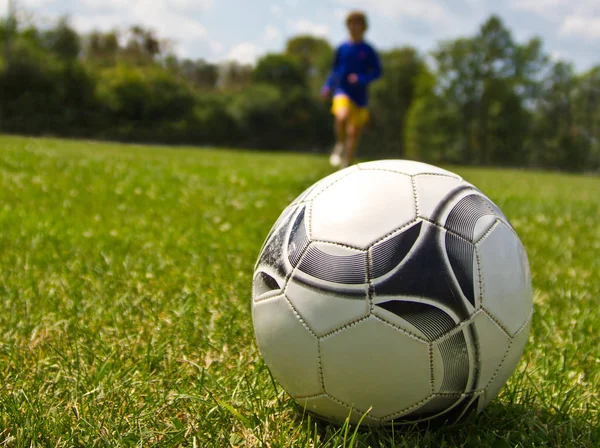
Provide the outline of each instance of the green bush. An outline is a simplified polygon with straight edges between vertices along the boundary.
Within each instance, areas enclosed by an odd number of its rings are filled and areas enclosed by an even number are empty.
[[[97,90],[98,99],[106,107],[109,114],[114,117],[117,123],[128,122],[136,122],[142,124],[150,124],[154,122],[176,120],[186,117],[193,110],[194,100],[191,90],[185,83],[179,80],[163,69],[155,67],[135,67],[124,65],[120,65],[113,68],[106,69],[101,72]]]

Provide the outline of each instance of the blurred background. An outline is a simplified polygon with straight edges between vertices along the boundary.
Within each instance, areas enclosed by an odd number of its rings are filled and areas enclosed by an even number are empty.
[[[330,68],[335,47],[345,39],[344,16],[353,8],[365,10],[371,23],[366,38],[381,54],[385,75],[371,87],[372,121],[358,151],[362,158],[398,157],[441,163],[529,167],[598,173],[600,167],[600,3],[596,0],[504,0],[496,2],[479,0],[399,2],[395,0],[257,1],[213,0],[0,0],[0,132],[8,133],[139,142],[327,153],[334,141],[329,103],[318,96]]]

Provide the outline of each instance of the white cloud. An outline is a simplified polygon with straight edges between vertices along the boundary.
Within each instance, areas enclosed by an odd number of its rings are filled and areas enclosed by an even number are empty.
[[[289,7],[294,8],[298,5],[298,0],[286,0],[286,3]]]
[[[560,16],[558,9],[569,3],[564,0],[509,0],[508,5],[512,9],[532,12],[547,18],[552,18]]]
[[[169,0],[169,6],[181,11],[203,13],[212,8],[214,3],[213,0]]]
[[[71,25],[80,33],[86,33],[95,29],[104,32],[110,31],[116,28],[123,27],[125,26],[125,22],[123,22],[123,18],[118,14],[99,14],[94,16],[88,15],[77,15],[71,18],[70,21]]]
[[[270,7],[270,13],[277,18],[281,18],[282,16],[282,12],[281,7],[277,4],[272,4]]]
[[[244,42],[233,47],[228,54],[228,59],[238,62],[242,64],[254,64],[262,52],[262,49],[256,45],[250,42]]]
[[[334,8],[332,12],[332,16],[333,16],[335,20],[341,23],[344,21],[348,13],[349,12],[341,8]]]
[[[80,0],[82,6],[88,8],[99,9],[103,8],[106,9],[115,8],[121,6],[125,6],[127,5],[118,1],[120,0]]]
[[[17,2],[15,2],[17,8],[19,9],[23,8],[24,9],[31,10],[39,8],[43,8],[51,6],[57,2],[57,0],[20,0]],[[8,4],[6,4],[6,11],[8,8]],[[8,3],[4,0],[2,1]]]
[[[457,23],[458,18],[449,11],[441,1],[435,0],[404,1],[394,0],[364,0],[360,1],[350,0],[336,0],[338,4],[346,5],[349,7],[357,7],[363,10],[374,10],[386,17],[397,19],[405,17],[422,20],[431,24],[450,26]]]
[[[573,15],[565,18],[560,28],[559,33],[560,35],[574,37],[580,37],[591,40],[600,39],[600,16],[595,17],[593,16],[585,16]]]
[[[510,8],[516,10],[529,11],[554,22],[558,22],[562,23],[561,28],[575,29],[579,27],[579,20],[572,20],[581,18],[588,19],[592,19],[592,26],[595,19],[600,19],[600,2],[597,0],[509,0],[508,4]]]
[[[222,42],[214,40],[211,40],[209,43],[211,52],[216,55],[220,54],[224,50],[224,46]]]
[[[138,0],[134,1],[124,0],[80,0],[83,7],[76,12],[70,14],[72,22],[78,31],[85,32],[95,29],[105,30],[117,27],[126,28],[134,24],[155,30],[162,37],[167,37],[183,41],[187,41],[206,37],[206,29],[200,20],[193,18],[193,13],[204,12],[211,8],[214,0]],[[27,7],[34,4],[53,2],[57,0],[19,0]]]
[[[124,30],[133,25],[140,25],[156,32],[159,37],[168,39],[174,43],[176,52],[182,56],[197,53],[193,51],[200,41],[214,51],[215,45],[208,40],[208,34],[206,29],[199,19],[194,18],[199,11],[204,11],[212,6],[214,0],[137,0],[133,2],[126,0],[81,0],[90,12],[86,13],[71,14],[71,22],[78,31],[84,33],[96,29],[105,31],[117,28]],[[26,0],[30,1],[45,1],[43,0]],[[91,13],[92,9],[97,12]]]
[[[280,39],[282,35],[280,29],[275,26],[271,25],[267,25],[263,34],[263,40],[270,43],[271,42],[276,41]]]
[[[156,9],[192,13],[203,13],[211,9],[214,4],[214,0],[157,0],[153,1],[143,0],[79,0],[81,4],[88,8],[98,10],[114,9],[118,12],[127,14],[134,10],[139,6]],[[19,0],[29,2],[55,2],[58,0]]]
[[[53,12],[40,14],[40,11],[52,10],[58,0],[18,0],[13,3],[14,10],[17,20],[21,25],[26,26],[34,25],[42,28],[46,28],[54,25],[59,16],[59,15]],[[8,0],[0,0],[0,18],[8,16]]]
[[[558,27],[559,35],[566,37],[576,37],[588,40],[600,39],[600,2],[597,0],[510,0],[509,5],[512,9],[529,11],[545,18]]]
[[[197,38],[202,38],[206,36],[206,29],[199,21],[188,16],[177,12],[171,8],[170,4],[166,1],[157,2],[156,0],[137,0],[131,10],[131,14],[134,23],[140,23],[144,26],[154,29],[162,36],[168,36],[173,39],[185,41]]]
[[[303,34],[309,34],[320,37],[328,37],[330,33],[330,29],[328,25],[315,23],[306,19],[301,18],[296,20],[288,20],[288,26],[296,32]]]

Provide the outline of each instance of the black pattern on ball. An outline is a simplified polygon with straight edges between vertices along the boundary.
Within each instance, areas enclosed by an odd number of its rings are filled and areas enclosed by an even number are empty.
[[[393,313],[407,321],[417,328],[432,341],[451,331],[457,324],[449,315],[439,308],[426,303],[404,300],[392,300],[380,303],[376,305]]]
[[[421,230],[422,222],[418,222],[407,229],[384,241],[376,244],[371,249],[371,278],[377,278],[386,274],[396,268],[409,253],[412,248],[419,237]]]
[[[309,243],[305,221],[305,208],[304,206],[298,214],[291,230],[288,245],[288,255],[290,264],[295,267],[298,263],[299,260]]]
[[[366,274],[367,256],[366,252],[343,256],[330,254],[324,252],[315,246],[311,246],[307,250],[298,267],[299,270],[321,280],[337,283],[353,285],[358,284],[363,284],[367,282]]]

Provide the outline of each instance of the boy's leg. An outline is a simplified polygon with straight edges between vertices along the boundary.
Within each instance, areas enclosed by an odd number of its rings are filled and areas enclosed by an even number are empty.
[[[363,126],[358,125],[349,123],[346,128],[346,134],[345,157],[342,163],[342,166],[346,167],[351,165],[353,162],[355,151],[359,141],[363,128]]]
[[[346,153],[342,165],[344,167],[350,166],[354,160],[354,155],[365,126],[369,120],[369,110],[365,107],[353,107],[348,119],[346,127]]]
[[[330,162],[332,166],[337,167],[342,163],[342,159],[344,155],[347,138],[347,126],[349,113],[349,109],[337,109],[335,115],[335,119],[334,126],[335,130],[336,142],[330,157]]]
[[[345,144],[346,140],[349,111],[347,109],[343,109],[336,113],[335,120],[335,129],[336,143],[340,143]]]

